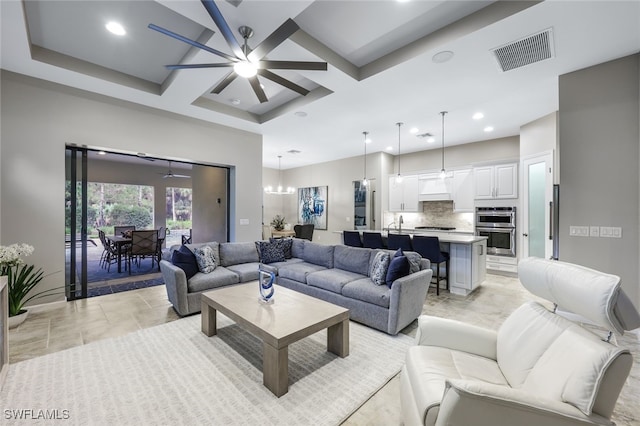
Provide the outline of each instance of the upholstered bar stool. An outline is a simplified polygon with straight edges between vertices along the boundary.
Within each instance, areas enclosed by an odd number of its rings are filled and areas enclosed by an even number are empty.
[[[387,243],[388,249],[393,250],[401,249],[404,251],[413,251],[412,243],[411,240],[411,236],[407,234],[399,234],[389,233],[388,236]]]
[[[449,262],[450,258],[449,253],[443,252],[440,249],[440,245],[439,238],[434,236],[415,235],[413,238],[413,250],[431,261],[432,265],[436,264],[436,272],[435,276],[436,282],[436,293],[439,297],[440,281],[442,280],[440,267],[441,263],[445,263],[445,271],[446,289],[449,290]]]
[[[362,235],[363,246],[366,248],[379,249],[385,248],[385,246],[381,233],[377,232],[363,232]]]
[[[359,231],[351,231],[345,230],[344,232],[343,230],[343,235],[344,245],[355,247],[362,247],[362,242]]]

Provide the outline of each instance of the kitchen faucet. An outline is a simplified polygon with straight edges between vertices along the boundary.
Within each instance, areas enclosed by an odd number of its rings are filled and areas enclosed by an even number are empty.
[[[399,217],[399,233],[403,233],[402,232],[403,217],[401,214]]]

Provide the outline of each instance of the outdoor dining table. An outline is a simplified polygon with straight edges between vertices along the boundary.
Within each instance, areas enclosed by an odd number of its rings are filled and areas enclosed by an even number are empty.
[[[133,241],[131,237],[127,237],[120,235],[110,235],[105,237],[112,242],[116,246],[117,256],[118,269],[118,273],[121,273],[122,269],[121,267],[122,247],[127,244],[129,244]]]

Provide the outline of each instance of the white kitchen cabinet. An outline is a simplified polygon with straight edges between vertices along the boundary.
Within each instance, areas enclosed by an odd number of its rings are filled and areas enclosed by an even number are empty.
[[[517,264],[518,262],[516,257],[499,256],[491,255],[487,255],[487,269],[494,271],[506,272],[511,273],[517,274]]]
[[[408,175],[402,177],[402,182],[396,182],[396,176],[390,176],[389,181],[389,195],[388,199],[389,203],[389,211],[404,212],[416,212],[420,211],[419,200],[419,188],[418,175]]]
[[[516,163],[502,164],[473,168],[473,174],[475,182],[475,199],[504,199],[517,198],[517,186],[518,170]]]
[[[474,212],[474,178],[473,171],[470,169],[462,169],[460,170],[454,170],[452,180],[452,196],[454,203],[453,212]]]
[[[471,244],[462,244],[450,243],[450,289],[451,293],[465,296],[469,294],[485,280],[486,276],[486,240],[482,240]]]
[[[452,174],[449,172],[445,178],[441,177],[440,173],[431,173],[427,174],[423,174],[419,175],[419,201],[431,201],[452,200]]]

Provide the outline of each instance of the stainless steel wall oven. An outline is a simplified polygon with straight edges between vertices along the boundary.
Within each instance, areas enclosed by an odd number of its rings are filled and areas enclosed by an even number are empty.
[[[514,257],[516,256],[516,243],[515,239],[516,231],[516,207],[476,207],[476,236],[487,236],[487,254]]]

